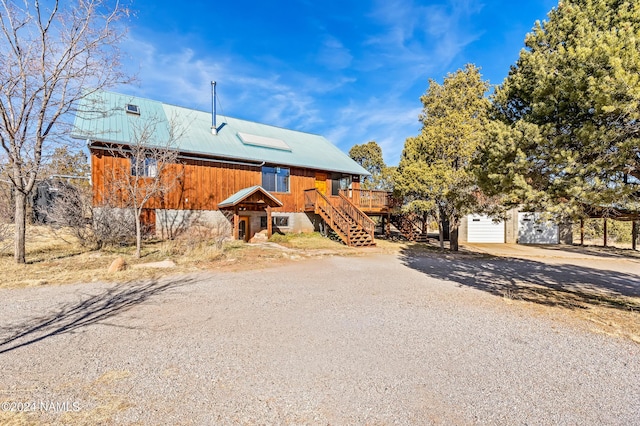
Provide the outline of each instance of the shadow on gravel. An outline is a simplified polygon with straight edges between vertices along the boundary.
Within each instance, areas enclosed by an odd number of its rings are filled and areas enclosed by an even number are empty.
[[[629,249],[610,247],[593,246],[565,245],[535,245],[535,247],[552,252],[569,252],[599,257],[600,258],[613,258],[626,260],[640,262],[640,252]]]
[[[627,297],[640,298],[640,275],[569,265],[552,265],[536,261],[511,258],[499,258],[458,254],[445,255],[441,253],[428,252],[414,246],[409,246],[401,251],[400,260],[407,266],[434,278],[455,282],[462,285],[479,289],[499,296],[553,306],[563,306],[571,309],[601,306],[628,311],[640,311],[640,300]]]
[[[152,281],[139,284],[123,284],[114,286],[97,295],[88,296],[81,301],[62,305],[45,315],[28,319],[21,323],[0,328],[0,354],[41,341],[49,337],[62,334],[85,327],[115,316],[173,287],[182,286],[192,283],[194,279],[183,279],[179,281]]]

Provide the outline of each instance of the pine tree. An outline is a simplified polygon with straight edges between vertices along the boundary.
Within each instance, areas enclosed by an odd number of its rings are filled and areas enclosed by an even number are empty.
[[[486,192],[505,193],[507,202],[549,211],[558,215],[581,216],[586,206],[609,207],[614,215],[616,209],[637,209],[640,189],[640,3],[633,1],[609,0],[567,0],[551,11],[547,21],[537,23],[525,40],[525,48],[494,98],[497,120],[489,125],[489,137],[483,146],[478,169],[481,185]]]
[[[362,181],[362,188],[365,189],[385,190],[390,191],[393,189],[392,172],[393,168],[387,167],[384,161],[381,147],[373,140],[363,144],[357,144],[352,147],[349,152],[350,157],[364,168],[372,174]]]
[[[476,180],[471,163],[482,140],[489,103],[485,96],[489,86],[487,82],[483,80],[478,68],[470,64],[463,69],[447,76],[442,85],[430,79],[428,89],[421,99],[424,107],[420,119],[423,125],[420,136],[407,138],[396,176],[396,189],[411,203],[422,210],[430,209],[442,220],[447,218],[451,227],[451,250],[458,250],[458,229],[461,217],[471,211],[477,202]]]

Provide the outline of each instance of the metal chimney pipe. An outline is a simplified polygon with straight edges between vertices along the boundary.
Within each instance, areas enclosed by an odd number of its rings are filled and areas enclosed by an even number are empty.
[[[216,83],[215,81],[211,81],[212,91],[212,124],[211,131],[213,135],[217,135],[216,111]]]

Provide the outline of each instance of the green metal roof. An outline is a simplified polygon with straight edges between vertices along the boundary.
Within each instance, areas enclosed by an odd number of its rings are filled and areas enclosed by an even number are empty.
[[[184,135],[177,141],[180,154],[202,155],[225,159],[263,162],[276,165],[293,166],[358,175],[370,175],[370,173],[322,136],[219,115],[217,117],[217,136],[211,133],[212,117],[211,113],[166,104],[156,101],[112,92],[98,91],[87,96],[82,100],[76,115],[72,137],[82,139],[121,144],[131,144],[135,139],[136,130],[144,123],[153,122],[155,130],[146,144],[163,146],[169,138],[169,126],[174,125],[179,129],[184,129]],[[126,104],[138,105],[140,111],[139,115],[125,112]],[[263,143],[246,143],[247,135],[256,140]]]
[[[273,201],[277,205],[282,206],[283,203],[259,185],[256,185],[251,187],[245,188],[237,192],[218,204],[219,208],[231,207],[236,205],[241,202],[248,197],[256,192],[260,192]]]

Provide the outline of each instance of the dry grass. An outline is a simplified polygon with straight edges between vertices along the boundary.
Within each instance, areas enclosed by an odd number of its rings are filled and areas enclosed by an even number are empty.
[[[626,339],[640,343],[640,298],[590,292],[569,291],[523,282],[519,282],[513,290],[506,290],[503,296],[503,300],[510,305],[516,304],[523,308],[531,309],[538,315],[550,316],[558,320],[575,325],[588,330]]]
[[[63,401],[46,401],[21,391],[19,400],[36,401],[36,411],[21,412],[0,411],[0,424],[4,425],[21,426],[61,424],[66,425],[92,425],[113,424],[115,415],[134,406],[127,397],[117,390],[117,386],[131,376],[130,371],[109,371],[89,383],[63,383],[57,388],[61,392],[70,396]],[[58,412],[43,410],[38,405],[41,401],[45,404],[51,403],[68,403],[68,408]],[[1,402],[17,402],[15,398],[6,398],[0,398]],[[75,397],[70,395],[81,395]]]
[[[628,339],[640,344],[640,311],[636,310],[623,311],[598,307],[590,307],[589,309],[577,312],[577,316],[587,321],[590,325],[591,330],[597,332]],[[636,305],[640,305],[640,298],[636,298]]]
[[[271,237],[270,241],[286,247],[305,250],[306,249],[327,249],[339,251],[350,251],[351,249],[343,244],[325,237],[315,231],[314,233],[303,233],[275,234]]]
[[[50,284],[61,284],[77,282],[106,281],[125,281],[157,275],[159,271],[135,270],[127,270],[109,275],[107,269],[112,261],[118,257],[123,256],[129,264],[142,263],[163,259],[147,250],[142,259],[137,260],[133,259],[134,250],[130,247],[105,249],[101,251],[89,251],[82,248],[69,234],[58,236],[45,227],[29,227],[28,231],[26,251],[27,264],[21,265],[15,263],[12,254],[6,250],[0,254],[0,268],[5,272],[0,279],[0,288],[9,288],[35,286]]]
[[[154,278],[165,274],[169,271],[146,268],[128,268],[123,271],[110,274],[106,270],[117,257],[123,257],[128,266],[171,259],[177,264],[177,268],[171,268],[170,272],[183,272],[201,269],[200,265],[206,265],[224,258],[226,248],[219,249],[205,242],[190,245],[183,241],[149,242],[143,246],[142,258],[138,259],[134,258],[135,248],[130,246],[124,247],[111,247],[96,251],[85,250],[68,234],[54,234],[46,227],[29,227],[28,231],[26,252],[27,264],[19,265],[14,262],[12,253],[7,250],[0,252],[0,269],[4,272],[0,278],[0,288],[10,288],[95,281],[124,282],[146,278]]]
[[[0,288],[12,288],[99,281],[110,282],[127,282],[147,278],[156,278],[168,274],[211,269],[242,270],[276,265],[284,261],[301,257],[322,255],[327,253],[346,255],[357,253],[355,250],[316,234],[291,234],[284,236],[276,235],[271,241],[294,250],[296,254],[292,254],[266,246],[248,244],[238,241],[228,241],[221,246],[214,240],[188,238],[169,241],[146,242],[143,246],[141,259],[134,258],[135,246],[110,247],[97,251],[83,249],[69,233],[53,233],[48,227],[40,226],[28,227],[27,244],[27,264],[19,265],[14,262],[10,248],[0,252],[0,269],[4,272],[0,278]],[[131,268],[135,265],[166,260],[173,260],[177,267],[169,269]],[[111,274],[107,271],[110,264],[118,257],[123,257],[128,266],[125,270]]]
[[[63,414],[60,418],[62,424],[84,425],[111,424],[114,420],[114,415],[134,406],[127,398],[118,392],[114,391],[114,387],[121,381],[125,380],[131,376],[130,371],[110,371],[105,373],[89,384],[83,387],[83,396],[86,406],[75,412],[71,411]]]
[[[29,426],[42,425],[47,424],[34,418],[34,415],[29,416],[29,413],[20,412],[0,411],[0,424],[6,426]]]
[[[551,317],[562,322],[571,324],[579,328],[593,332],[630,340],[636,343],[640,344],[640,312],[636,309],[621,310],[605,306],[583,306],[585,305],[578,306],[574,309],[569,309],[561,305],[553,306],[539,304],[529,301],[518,300],[517,296],[513,298],[505,296],[505,300],[510,304],[515,303],[527,308],[532,309],[539,315]],[[636,306],[640,305],[640,298],[634,298],[633,302]],[[548,296],[546,300],[551,300]]]

